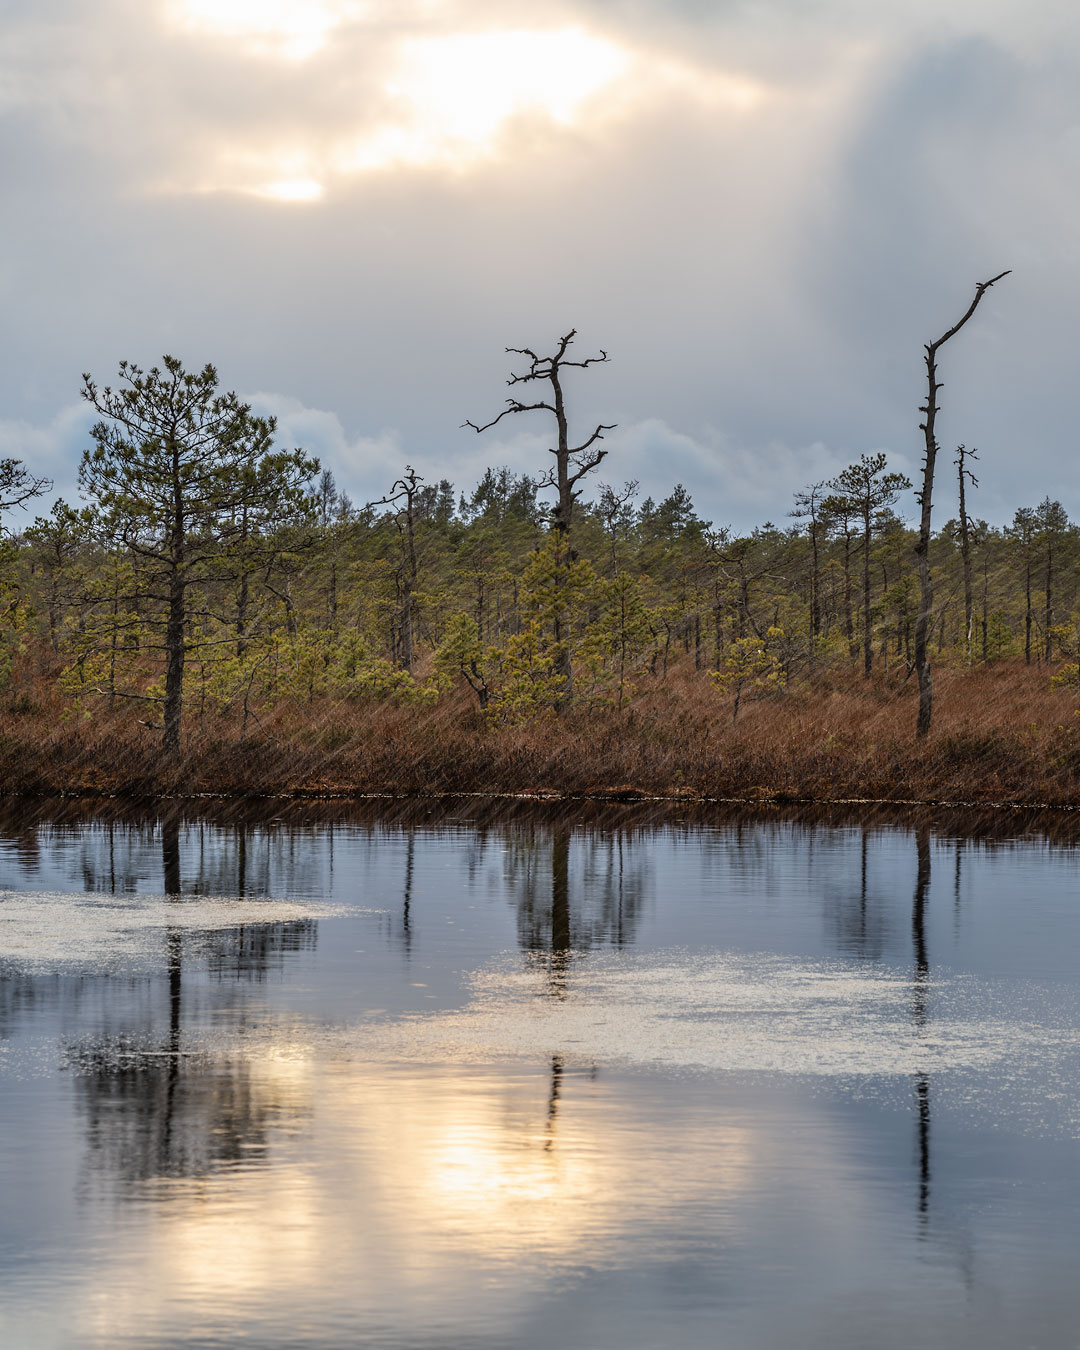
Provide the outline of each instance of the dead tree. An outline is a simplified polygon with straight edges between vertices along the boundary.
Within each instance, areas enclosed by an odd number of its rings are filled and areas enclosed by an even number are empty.
[[[970,549],[970,529],[971,523],[966,511],[966,480],[974,487],[978,487],[978,479],[965,465],[965,460],[978,458],[978,452],[974,448],[968,451],[963,443],[957,446],[957,460],[959,491],[959,534],[963,573],[965,617],[965,644],[966,660],[971,661],[973,613],[973,594]]]
[[[368,503],[371,507],[383,505],[396,507],[394,519],[401,538],[402,558],[398,573],[401,600],[400,611],[400,667],[412,675],[414,656],[414,635],[416,627],[416,593],[418,573],[418,559],[416,543],[417,499],[423,479],[411,466],[407,465],[403,476],[393,484],[389,493],[381,499]]]
[[[938,339],[924,346],[927,381],[926,403],[919,408],[926,418],[920,427],[924,434],[925,449],[921,491],[916,495],[920,508],[919,538],[915,547],[920,585],[920,603],[915,630],[915,664],[919,688],[919,704],[916,733],[918,737],[926,736],[930,729],[933,704],[933,685],[929,659],[929,639],[933,606],[933,588],[929,557],[932,498],[935,465],[938,448],[935,431],[938,408],[937,395],[942,385],[937,379],[937,359],[940,349],[963,328],[973,315],[987,290],[1009,273],[1008,269],[989,280],[977,284],[974,296],[963,316]]]
[[[536,383],[550,385],[550,395],[531,403],[513,396],[506,400],[507,406],[494,418],[480,426],[469,420],[462,424],[481,434],[509,415],[537,411],[549,412],[556,420],[557,444],[549,449],[556,463],[540,481],[540,486],[556,488],[557,500],[552,516],[552,528],[562,540],[555,582],[557,588],[566,584],[566,573],[575,558],[569,539],[574,502],[580,497],[579,484],[586,474],[599,466],[607,451],[597,446],[606,431],[614,429],[614,424],[599,424],[579,445],[571,446],[562,382],[562,370],[608,362],[608,354],[602,348],[600,355],[577,361],[568,359],[566,353],[577,331],[573,328],[559,340],[554,355],[542,356],[530,349],[505,348],[505,352],[526,358],[529,366],[520,373],[512,373],[506,383],[511,387]],[[557,598],[554,608],[554,668],[560,684],[559,706],[566,706],[572,697],[572,670],[569,640],[569,616],[567,604]]]

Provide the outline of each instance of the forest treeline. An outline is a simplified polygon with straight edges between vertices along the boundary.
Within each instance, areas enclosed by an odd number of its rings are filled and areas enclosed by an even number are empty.
[[[1008,524],[992,526],[978,516],[978,450],[961,445],[948,457],[935,440],[937,349],[969,319],[989,283],[981,283],[963,320],[927,349],[928,390],[917,528],[904,521],[913,485],[879,453],[864,453],[834,477],[796,491],[786,516],[743,533],[705,518],[681,483],[658,501],[609,471],[604,425],[575,430],[566,378],[609,360],[605,352],[577,359],[572,329],[548,355],[515,348],[506,404],[489,420],[463,424],[480,435],[509,416],[539,416],[551,430],[550,461],[527,474],[493,464],[474,485],[426,480],[406,464],[377,501],[354,503],[304,450],[280,448],[275,424],[220,387],[214,366],[191,372],[171,356],[149,371],[123,362],[114,388],[84,375],[82,394],[98,414],[79,466],[80,496],[27,523],[15,517],[49,488],[20,460],[0,460],[0,591],[1,767],[12,781],[55,789],[58,765],[79,760],[85,780],[192,783],[190,746],[204,756],[202,786],[232,774],[234,788],[286,786],[475,789],[647,782],[650,791],[785,782],[788,794],[925,792],[979,762],[1007,795],[1049,773],[1060,796],[1080,774],[1078,727],[1060,704],[1080,688],[1077,594],[1080,529],[1049,496],[1018,508]],[[946,737],[927,748],[935,685],[930,665],[950,687]],[[917,697],[916,748],[900,729]],[[930,492],[943,526],[930,528]]]
[[[461,680],[493,718],[515,718],[554,706],[553,576],[561,560],[536,478],[492,467],[469,492],[411,477],[392,505],[354,505],[323,470],[295,520],[280,528],[271,520],[250,527],[237,546],[219,545],[199,560],[206,568],[191,586],[185,614],[185,703],[199,717],[245,706],[250,717],[278,698],[431,699]],[[575,701],[620,707],[643,683],[665,679],[674,660],[688,660],[704,678],[739,667],[746,652],[783,683],[844,666],[906,676],[910,668],[917,593],[912,530],[891,507],[865,514],[841,477],[797,494],[790,519],[738,533],[702,518],[682,484],[661,500],[635,498],[634,484],[604,488],[576,511],[565,643],[571,651]],[[166,597],[157,587],[154,560],[111,541],[97,511],[61,502],[4,543],[5,680],[50,678],[85,712],[98,701],[154,692],[162,681]],[[934,537],[931,554],[939,587],[932,641],[938,660],[959,666],[1013,659],[1057,671],[1060,657],[1075,659],[1080,530],[1057,501],[1021,507],[1006,527],[952,517]]]
[[[742,534],[703,518],[682,484],[659,501],[639,495],[636,483],[597,484],[592,498],[575,501],[572,530],[556,531],[541,477],[494,466],[465,491],[449,481],[427,482],[407,467],[381,501],[357,505],[303,454],[271,451],[272,426],[260,425],[249,465],[230,463],[218,483],[205,463],[187,487],[193,502],[181,560],[182,704],[187,721],[227,720],[245,735],[274,703],[325,700],[431,703],[466,685],[487,719],[506,723],[543,716],[562,705],[621,710],[644,688],[667,679],[675,663],[707,683],[734,718],[742,698],[781,693],[824,672],[848,669],[903,686],[911,675],[918,594],[913,531],[898,514],[910,484],[878,454],[864,455],[835,478],[798,491],[787,517]],[[56,503],[50,512],[9,535],[3,547],[4,680],[15,702],[52,682],[73,716],[128,700],[138,721],[162,727],[176,586],[165,529],[114,475],[99,445],[84,461],[85,504]],[[1076,681],[1076,614],[1080,531],[1059,502],[1047,498],[1018,509],[1009,525],[993,527],[973,513],[975,451],[957,448],[951,483],[954,513],[932,539],[936,597],[931,644],[937,663],[959,668],[1018,659],[1060,679]]]

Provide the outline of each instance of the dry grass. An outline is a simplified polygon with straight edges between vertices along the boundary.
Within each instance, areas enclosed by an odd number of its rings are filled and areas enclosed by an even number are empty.
[[[232,720],[215,716],[187,724],[183,759],[173,766],[163,762],[158,735],[139,724],[131,705],[97,709],[89,719],[64,715],[64,703],[56,693],[24,694],[0,706],[0,760],[6,791],[28,793],[115,793],[130,797],[206,793],[229,795],[528,793],[618,800],[644,796],[739,798],[747,800],[874,800],[1072,805],[1080,803],[1080,691],[1053,689],[1044,670],[1006,664],[967,672],[937,671],[934,732],[923,744],[914,740],[915,682],[865,682],[854,675],[832,675],[761,701],[745,703],[733,729],[729,701],[721,700],[703,675],[677,668],[665,683],[647,686],[623,712],[586,710],[520,727],[490,727],[465,691],[430,709],[348,702],[278,706],[242,741]]]

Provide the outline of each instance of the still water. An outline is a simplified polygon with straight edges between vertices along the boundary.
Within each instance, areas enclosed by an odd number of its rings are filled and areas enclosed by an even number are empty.
[[[7,1347],[556,1347],[1080,1347],[1080,846],[1063,825],[895,818],[682,815],[640,809],[493,809],[466,803],[390,816],[358,808],[256,815],[68,816],[22,808],[0,815],[0,1345]]]

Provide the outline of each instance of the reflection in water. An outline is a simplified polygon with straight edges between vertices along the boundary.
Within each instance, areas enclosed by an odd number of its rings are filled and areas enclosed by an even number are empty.
[[[22,1023],[30,1022],[36,1014],[58,1006],[67,991],[77,1001],[82,982],[77,978],[62,982],[60,976],[53,974],[33,974],[10,967],[6,960],[0,960],[0,1041],[16,1034]]]
[[[164,894],[179,897],[182,893],[182,887],[180,853],[180,822],[176,814],[164,818],[161,828],[162,868],[164,884]]]
[[[929,1087],[929,1076],[923,1073],[916,1075],[915,1084],[917,1107],[917,1119],[919,1170],[918,1212],[923,1223],[928,1221],[930,1193],[930,1129],[931,1117]]]
[[[959,938],[961,918],[962,872],[962,857],[966,841],[958,837],[954,843],[954,905],[953,909],[954,925],[954,936]]]
[[[565,994],[572,950],[569,865],[570,837],[568,829],[560,828],[553,832],[551,844],[551,877],[552,881],[549,970],[550,974],[551,992],[557,996]]]
[[[573,958],[597,947],[621,947],[634,942],[643,911],[650,878],[650,867],[644,847],[617,831],[605,837],[558,823],[548,831],[512,832],[507,843],[504,877],[517,911],[518,940],[522,949],[548,968],[552,993],[564,993]]]
[[[412,919],[411,912],[415,859],[415,845],[416,839],[415,830],[409,830],[407,834],[402,913],[402,944],[406,959],[410,955],[412,944]]]
[[[207,963],[210,975],[223,982],[232,980],[265,981],[271,972],[284,973],[286,958],[294,954],[315,949],[319,923],[311,918],[278,922],[243,925],[211,935],[208,941]]]
[[[915,833],[917,863],[912,918],[914,965],[912,1015],[917,1032],[924,1032],[927,1026],[930,973],[926,939],[926,908],[931,876],[931,845],[929,829],[921,826]],[[919,1172],[918,1212],[922,1224],[928,1223],[931,1179],[930,1154],[930,1136],[931,1114],[929,1074],[923,1072],[915,1076],[916,1113]]]
[[[170,928],[165,932],[167,1015],[165,1027],[155,1018],[153,1001],[133,1003],[129,1019],[111,1022],[109,1039],[69,1043],[64,1058],[75,1074],[77,1099],[85,1115],[89,1151],[88,1167],[111,1190],[118,1181],[126,1188],[158,1178],[201,1177],[222,1166],[259,1163],[266,1149],[271,1125],[279,1129],[310,1110],[309,1102],[295,1094],[295,1077],[274,1072],[268,1092],[266,1072],[254,1079],[251,1064],[244,1059],[214,1057],[203,1045],[189,1050],[184,1040],[184,932]],[[267,967],[288,953],[314,946],[315,921],[246,926],[217,933],[209,968],[215,978],[262,978]],[[283,1080],[290,1090],[285,1097],[278,1090]]]
[[[134,1143],[150,1145],[143,1149],[124,1147],[121,1157],[139,1158],[142,1154],[159,1169],[152,1173],[135,1173],[138,1178],[156,1174],[169,1175],[175,1152],[173,1127],[181,1048],[183,955],[183,936],[177,928],[169,927],[166,931],[167,966],[169,986],[169,1037],[165,1068],[164,1109],[158,1114],[143,1109],[148,1103],[146,1093],[138,1091],[142,1081],[151,1085],[159,1073],[135,1074],[134,1091],[125,1099],[135,1103],[134,1119],[149,1123],[150,1128],[140,1130]],[[179,819],[174,814],[162,821],[162,857],[164,892],[169,902],[178,903],[182,894],[180,852]],[[110,1144],[123,1137],[123,1131],[108,1130],[107,1135]],[[114,1085],[110,1077],[98,1074],[96,1082],[101,1083],[103,1076],[109,1088]],[[91,1141],[96,1137],[91,1126]]]
[[[320,1066],[304,1059],[256,1063],[228,1092],[180,1093],[168,1172],[157,1154],[130,1164],[121,1145],[101,1152],[95,1161],[138,1184],[137,1167],[159,1180],[155,1223],[118,1229],[75,1294],[81,1321],[94,1335],[90,1343],[107,1345],[137,1311],[146,1344],[160,1344],[197,1309],[231,1327],[260,1327],[252,1339],[261,1346],[304,1343],[297,1326],[328,1327],[316,1344],[516,1344],[538,1290],[559,1289],[576,1271],[640,1270],[663,1307],[685,1295],[665,1288],[665,1277],[688,1252],[718,1242],[729,1247],[751,1219],[753,1186],[784,1154],[776,1129],[740,1105],[719,1114],[716,1098],[693,1090],[678,1102],[653,1083],[626,1094],[553,1064],[550,1073],[429,1072],[421,1078],[364,1065]],[[710,1301],[723,1289],[729,1257],[714,1274],[702,1273]],[[651,1165],[652,1141],[660,1133],[669,1144],[663,1167]],[[304,1132],[281,1131],[280,1121],[299,1105]],[[116,1134],[104,1113],[98,1118],[103,1138]],[[107,1304],[94,1297],[94,1287],[110,1289]],[[838,1160],[822,1160],[827,1176]]]
[[[882,921],[876,905],[872,908],[869,892],[869,831],[864,827],[859,832],[858,891],[854,894],[850,886],[837,891],[837,942],[840,949],[867,961],[875,962],[881,959],[883,944]]]
[[[159,1051],[139,1049],[83,1051],[76,1062],[77,1101],[84,1115],[89,1149],[86,1166],[104,1189],[138,1199],[137,1185],[162,1178],[202,1178],[222,1167],[263,1161],[271,1126],[279,1127],[292,1114],[310,1109],[306,1103],[284,1102],[254,1078],[249,1063],[233,1061],[208,1062],[205,1056],[188,1056],[171,1044]]]
[[[49,1033],[66,1049],[69,1071],[46,1104],[78,1173],[77,1204],[59,1190],[25,1221],[40,1237],[0,1235],[0,1277],[8,1250],[32,1251],[35,1277],[11,1279],[0,1303],[20,1330],[41,1314],[43,1282],[68,1326],[79,1322],[87,1346],[221,1344],[245,1334],[262,1347],[320,1344],[675,1346],[898,1343],[904,1312],[917,1297],[927,1345],[1018,1343],[1061,1343],[994,1320],[1003,1305],[1035,1307],[1035,1295],[1012,1287],[1004,1250],[1037,1293],[1079,1249],[1072,1208],[1041,1247],[1019,1248],[1015,1207],[1045,1193],[1015,1181],[1016,1137],[966,1194],[972,1159],[951,1167],[950,1074],[983,1072],[994,1048],[955,1012],[963,988],[945,972],[960,925],[930,904],[933,839],[928,824],[907,833],[772,820],[711,828],[606,828],[566,813],[548,823],[521,815],[451,830],[430,822],[361,820],[332,836],[303,824],[169,819],[78,828],[45,823],[0,833],[9,875],[121,895],[136,888],[168,895],[142,965],[30,970],[13,958],[0,971],[0,1036]],[[330,895],[330,845],[351,903],[380,906],[363,939],[344,917],[318,944],[312,917],[194,928],[191,895]],[[0,1103],[29,1145],[49,1116],[32,1091],[8,1079]],[[913,1084],[919,1242],[911,1241],[912,1153],[907,1115]],[[803,1090],[813,1055],[841,1067],[827,1086]],[[651,1039],[671,1073],[615,1050]],[[27,1163],[2,1151],[0,1180],[11,1186]],[[487,1008],[491,1053],[467,1036]],[[967,885],[987,855],[981,843],[964,852]],[[955,846],[953,915],[959,916],[962,847]],[[1076,1305],[1062,1277],[1055,1286],[1070,1325]],[[109,923],[122,923],[127,901],[109,906]],[[867,1095],[842,1095],[859,1073]],[[948,1060],[949,1037],[971,1054]],[[533,1041],[512,1040],[527,1019]],[[500,978],[517,998],[495,998]]]
[[[119,1001],[111,1011],[108,1040],[69,1041],[65,1060],[74,1071],[78,1102],[85,1117],[88,1144],[87,1173],[109,1189],[134,1187],[153,1180],[204,1177],[218,1168],[254,1162],[265,1152],[270,1128],[309,1110],[306,1101],[266,1090],[265,1080],[256,1083],[247,1060],[216,1060],[184,1047],[185,967],[193,962],[185,944],[197,939],[196,965],[220,984],[264,980],[271,969],[283,969],[286,955],[314,949],[318,923],[311,919],[243,924],[201,935],[189,923],[183,885],[179,820],[173,816],[162,821],[160,838],[162,878],[166,901],[186,922],[182,925],[166,923],[163,933],[166,1016],[162,1025],[153,1000]],[[237,838],[237,895],[245,891],[246,847],[242,830]],[[154,986],[153,974],[140,982]],[[90,978],[100,986],[108,977]]]
[[[558,1114],[564,1069],[564,1062],[561,1055],[555,1054],[551,1060],[551,1084],[548,1102],[548,1107],[546,1127],[547,1138],[545,1144],[545,1149],[550,1151],[555,1141],[555,1130]]]

